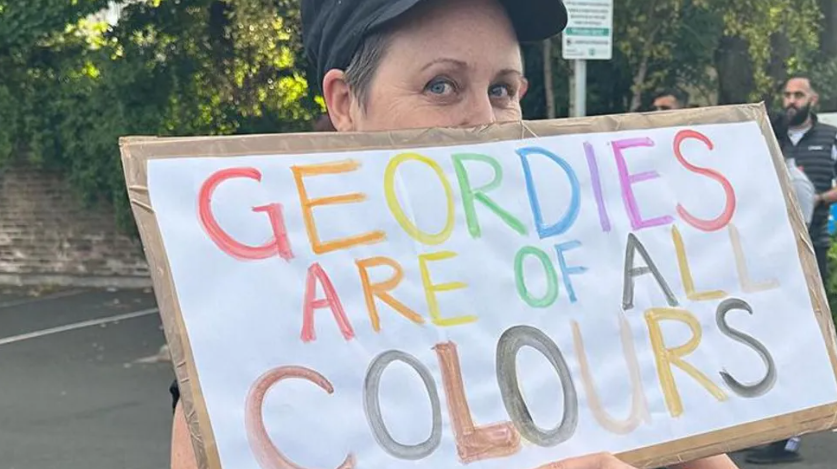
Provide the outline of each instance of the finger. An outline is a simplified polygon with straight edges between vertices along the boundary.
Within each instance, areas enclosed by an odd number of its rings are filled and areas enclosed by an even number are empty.
[[[601,453],[569,459],[547,464],[540,467],[537,469],[635,469],[634,467],[627,464],[618,459],[611,454]]]

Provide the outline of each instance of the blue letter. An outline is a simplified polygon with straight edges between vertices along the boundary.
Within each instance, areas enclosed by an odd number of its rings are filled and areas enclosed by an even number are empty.
[[[587,267],[574,266],[568,267],[563,253],[581,246],[580,241],[572,241],[555,246],[557,253],[560,270],[561,269],[563,281],[566,289],[568,292],[571,303],[578,302],[570,279],[570,275],[576,275],[581,274],[587,271]]]
[[[566,161],[554,154],[542,148],[531,147],[517,150],[521,158],[527,185],[527,190],[538,233],[541,239],[565,233],[573,224],[578,216],[580,205],[580,185],[574,170]],[[568,210],[558,222],[550,226],[545,226],[538,198],[535,189],[532,173],[528,159],[529,154],[541,154],[556,162],[566,173],[570,183],[572,194]]]

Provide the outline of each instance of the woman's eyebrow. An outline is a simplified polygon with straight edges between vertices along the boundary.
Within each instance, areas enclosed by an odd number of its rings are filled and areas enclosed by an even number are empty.
[[[421,69],[421,72],[435,65],[444,64],[451,65],[459,69],[464,69],[468,68],[468,64],[463,61],[451,58],[446,58],[442,57],[431,61],[424,65]]]
[[[508,68],[510,69],[504,69],[498,72],[496,75],[497,78],[506,76],[513,75],[520,77],[523,77],[523,73],[519,70],[515,69]]]

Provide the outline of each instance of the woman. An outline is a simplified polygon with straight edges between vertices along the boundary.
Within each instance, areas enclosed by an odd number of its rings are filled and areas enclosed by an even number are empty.
[[[321,88],[333,126],[338,131],[381,131],[412,128],[475,126],[522,119],[520,101],[527,90],[518,41],[539,41],[557,34],[566,26],[567,14],[560,0],[302,0],[303,30],[306,51],[316,69],[316,79]],[[172,467],[180,469],[195,467],[185,419],[179,405],[175,413]],[[593,455],[559,462],[546,466],[555,469],[631,469],[611,455]],[[676,466],[682,469],[736,469],[725,455]]]

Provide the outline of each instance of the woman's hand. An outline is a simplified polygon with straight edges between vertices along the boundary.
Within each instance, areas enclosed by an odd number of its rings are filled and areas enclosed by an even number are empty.
[[[542,466],[537,469],[635,469],[634,467],[627,464],[610,454],[602,453],[564,460],[558,462],[552,463]]]
[[[565,460],[549,464],[542,466],[537,469],[636,469],[633,467],[623,462],[610,454],[602,453]],[[725,455],[722,455],[670,466],[670,469],[738,469],[734,462]]]
[[[671,465],[669,469],[738,469],[738,466],[726,455],[721,455],[717,456],[711,457],[677,465]]]
[[[171,460],[171,469],[197,469],[197,465],[196,456],[191,442],[188,425],[182,407],[181,402],[177,402],[172,425]]]

